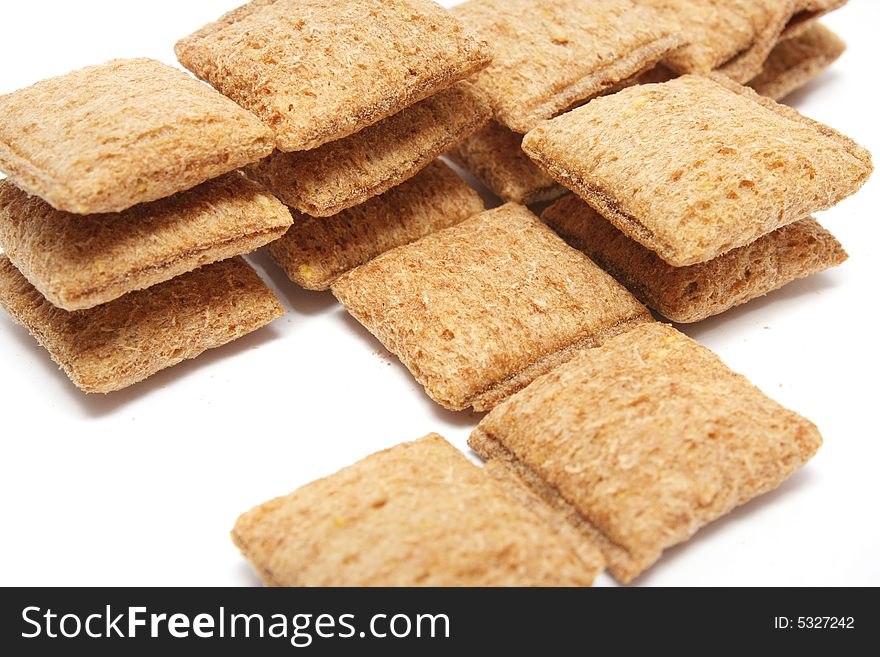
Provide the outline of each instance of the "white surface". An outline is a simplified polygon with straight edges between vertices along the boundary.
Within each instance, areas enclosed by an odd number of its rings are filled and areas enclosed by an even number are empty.
[[[0,316],[0,432],[0,512],[3,522],[0,573],[1,585],[249,585],[257,582],[227,537],[237,514],[379,449],[437,430],[464,450],[475,416],[447,413],[430,401],[402,366],[325,294],[303,293],[261,254],[251,260],[280,293],[289,313],[269,329],[156,376],[148,382],[109,397],[87,397],[76,390],[24,330]],[[860,194],[820,217],[848,248],[852,260],[838,270],[793,285],[766,298],[686,330],[779,401],[807,415],[821,427],[826,443],[814,461],[779,490],[700,532],[694,540],[673,550],[639,582],[654,585],[836,585],[880,584],[880,531],[877,523],[879,438],[876,426],[877,369],[875,294],[880,272],[877,175]],[[172,63],[174,41],[239,3],[234,0],[128,2],[81,0],[77,2],[21,2],[4,4],[0,94],[43,78],[116,57],[151,56]],[[826,21],[850,43],[850,49],[830,72],[790,100],[805,114],[828,123],[880,154],[874,90],[865,85],[876,81],[876,26],[880,20],[880,2],[856,0]]]

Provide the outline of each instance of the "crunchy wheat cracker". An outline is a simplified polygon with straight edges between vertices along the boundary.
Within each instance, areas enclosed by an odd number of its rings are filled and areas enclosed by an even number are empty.
[[[151,59],[117,60],[75,71],[0,97],[0,169],[22,189],[41,198],[58,210],[81,214],[121,212],[136,204],[157,200],[185,190],[267,156],[273,149],[272,134],[256,117],[182,71]]]
[[[602,98],[540,126],[525,137],[522,148],[537,164],[565,186],[574,191],[623,232],[650,249],[674,267],[705,262],[819,210],[827,209],[859,189],[873,170],[870,153],[842,135],[721,76],[710,78],[687,75],[662,84],[640,85]]]
[[[292,153],[277,152],[268,158],[249,167],[248,175],[263,183],[287,205],[311,216],[328,217],[368,201],[409,179],[447,150],[478,130],[490,120],[491,112],[480,94],[467,83],[460,83],[348,137],[324,145],[314,150]]]
[[[88,310],[69,312],[55,307],[33,287],[5,256],[0,256],[0,304],[16,321],[24,326],[50,354],[77,387],[88,393],[110,393],[138,383],[159,371],[255,331],[283,314],[283,309],[277,298],[243,259],[236,258],[209,265],[141,291],[133,292],[111,302]]]
[[[452,9],[453,13],[491,43],[493,62],[475,77],[476,84],[488,94],[496,120],[515,132],[523,134],[534,128],[539,121],[550,118],[574,105],[597,95],[621,81],[649,68],[671,51],[683,43],[674,26],[653,10],[638,6],[630,0],[553,0],[538,2],[531,0],[471,0]]]
[[[432,435],[376,453],[328,477],[306,485],[292,493],[261,505],[239,517],[231,536],[268,586],[589,586],[604,564],[597,549],[576,553],[571,543],[525,507],[517,503],[494,481],[439,435]]]
[[[587,257],[567,245],[523,206],[508,204],[388,252],[337,279],[331,289],[347,310],[402,361],[432,398],[449,409],[488,409],[583,348],[591,347],[652,318],[646,308]]]
[[[483,68],[490,59],[488,48],[438,4],[427,0],[255,0],[232,11],[177,43],[175,50],[179,60],[188,69],[264,120],[275,131],[277,148],[283,151],[309,150],[354,133],[448,87]]]
[[[496,195],[505,201],[527,205],[554,200],[566,191],[555,180],[535,165],[521,149],[523,135],[515,133],[494,121],[447,153],[448,157],[460,166],[470,172]]]
[[[302,215],[297,217],[294,227],[282,238],[269,246],[268,252],[294,282],[307,289],[326,291],[339,276],[396,247],[413,242],[429,234],[456,224],[485,209],[479,195],[459,178],[448,166],[437,160],[412,179],[365,203],[331,217],[321,218]]]
[[[716,70],[736,81],[744,83],[759,74],[765,61],[779,39],[800,35],[818,17],[845,4],[847,0],[637,0],[639,4],[665,12],[668,17],[679,24],[687,43],[684,47],[668,55],[664,62],[678,72],[703,74]]]
[[[575,358],[540,379],[492,411],[473,432],[468,444],[483,458],[495,460],[532,489],[591,544],[601,547],[613,576],[627,583],[653,564],[665,549],[690,538],[699,528],[778,486],[812,457],[823,441],[814,424],[771,400],[744,378],[728,369],[715,354],[669,326],[655,323],[641,326]]]
[[[812,275],[843,263],[848,256],[838,241],[814,219],[808,218],[780,228],[748,245],[735,249],[707,262],[685,267],[672,267],[652,252],[622,233],[577,197],[569,195],[546,210],[541,218],[572,246],[581,250],[629,289],[644,303],[673,322],[692,323],[720,313],[780,288],[797,279]]]
[[[163,282],[204,265],[252,251],[282,236],[294,221],[288,209],[260,186],[235,171],[171,197],[136,206],[121,213],[80,216],[56,210],[37,197],[29,196],[7,180],[0,181],[0,247],[34,287],[53,304],[67,311],[87,309],[113,300],[127,293]]]
[[[781,41],[773,50],[765,63],[761,73],[749,82],[749,86],[753,88],[761,95],[779,100],[805,85],[814,79],[840,57],[846,49],[846,44],[831,30],[820,24],[815,24],[799,36]]]

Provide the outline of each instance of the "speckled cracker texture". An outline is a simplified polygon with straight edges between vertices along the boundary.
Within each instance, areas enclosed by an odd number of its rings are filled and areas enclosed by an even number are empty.
[[[521,145],[524,135],[516,133],[493,121],[483,129],[464,141],[448,153],[449,158],[471,173],[495,194],[505,201],[527,205],[554,200],[566,191],[554,179],[536,166],[522,150]]]
[[[187,189],[269,155],[273,149],[272,133],[256,117],[180,70],[150,59],[116,60],[50,79],[0,98],[0,169],[22,189],[41,198],[58,210],[81,214],[121,212],[136,204],[157,200]]]
[[[615,577],[627,583],[651,566],[665,549],[690,538],[699,528],[779,485],[813,456],[823,441],[815,425],[771,400],[744,378],[728,369],[715,354],[668,326],[656,323],[638,328],[574,358],[495,409],[479,425],[468,442],[481,457],[498,460],[529,485],[583,534],[585,540],[600,546]]]
[[[248,175],[263,183],[287,205],[311,216],[328,217],[365,202],[408,180],[436,158],[484,126],[491,119],[491,111],[480,93],[467,83],[460,83],[348,137],[324,145],[314,150],[292,153],[279,152],[248,168]]]
[[[454,8],[453,12],[490,43],[493,54],[492,64],[475,78],[477,85],[489,95],[496,120],[515,132],[525,134],[542,120],[547,119],[650,67],[683,42],[675,26],[652,9],[638,6],[630,0],[471,0]]]
[[[571,544],[533,513],[507,495],[500,486],[441,437],[433,433],[417,441],[405,443],[373,455],[329,477],[310,483],[289,495],[272,500],[239,517],[231,536],[268,586],[589,586],[604,564],[598,551],[576,553]]]
[[[37,197],[29,196],[7,180],[0,181],[0,245],[13,263],[47,300],[60,308],[70,311],[87,309],[113,300],[127,293],[163,282],[204,265],[252,251],[279,238],[288,230],[293,220],[288,209],[259,185],[235,171],[177,195],[147,204],[141,204],[121,213],[81,216],[55,210]]]
[[[273,293],[240,257],[206,266],[145,290],[130,293],[112,302],[87,310],[70,312],[59,309],[46,300],[21,274],[5,256],[0,256],[0,305],[19,323],[25,326],[79,388],[88,393],[108,393],[128,387],[184,360],[194,358],[209,349],[221,346],[260,328],[283,314],[283,308]]]
[[[583,107],[539,126],[525,137],[522,148],[542,168],[589,203],[618,228],[675,267],[706,262],[816,211],[829,208],[861,188],[873,170],[870,153],[840,134],[721,76],[710,78],[686,75],[666,83],[632,87],[611,96],[596,99]]]
[[[268,252],[294,282],[307,289],[326,291],[339,276],[396,247],[411,243],[429,234],[456,224],[484,210],[484,205],[478,194],[458,177],[448,166],[437,160],[412,179],[365,203],[330,217],[322,218],[299,215],[292,229],[282,238],[269,246]]]
[[[579,349],[596,346],[613,336],[652,319],[645,307],[583,254],[568,246],[524,207],[510,204],[484,213],[411,244],[392,250],[339,278],[331,289],[354,317],[400,358],[435,401],[450,409],[487,410],[571,356]]]
[[[805,85],[817,77],[844,53],[846,45],[834,32],[820,24],[815,24],[799,36],[781,41],[773,50],[765,63],[761,73],[748,83],[758,94],[779,100]]]
[[[760,238],[751,244],[733,250],[708,262],[686,267],[672,267],[654,253],[623,234],[577,197],[569,195],[546,210],[541,218],[571,245],[581,250],[629,289],[644,303],[673,322],[692,323],[720,313],[780,288],[797,279],[812,275],[843,263],[848,255],[834,236],[811,218],[790,224]]]
[[[485,67],[490,60],[489,49],[442,7],[428,0],[253,0],[178,42],[175,51],[182,65],[261,118],[275,130],[277,149],[284,151],[309,150],[354,133],[456,83]]]
[[[765,61],[780,37],[797,36],[816,18],[845,4],[847,0],[636,0],[639,4],[665,12],[670,19],[678,22],[687,42],[686,46],[670,54],[666,59],[666,64],[680,73],[707,73],[716,69],[735,81],[745,82],[759,74]]]

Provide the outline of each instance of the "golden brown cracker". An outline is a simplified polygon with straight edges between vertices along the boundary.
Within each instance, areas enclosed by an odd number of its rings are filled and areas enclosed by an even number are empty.
[[[688,44],[667,56],[665,63],[679,73],[694,73],[703,74],[716,70],[736,81],[744,83],[759,74],[764,63],[780,37],[795,36],[808,27],[809,23],[824,14],[845,4],[847,0],[638,0],[639,4],[656,9],[678,24]]]
[[[873,170],[870,153],[842,135],[721,76],[712,77],[684,76],[666,83],[631,87],[612,96],[595,99],[585,106],[544,124],[524,137],[523,148],[536,163],[565,186],[574,191],[623,232],[656,253],[672,266],[684,266],[705,262],[819,210],[828,208],[860,189]]]
[[[779,42],[773,50],[765,63],[761,73],[749,82],[749,86],[764,96],[779,100],[805,85],[817,77],[843,54],[847,45],[831,30],[820,24],[815,24],[799,36]]]
[[[521,149],[523,135],[515,133],[494,121],[447,153],[450,159],[470,173],[500,198],[505,201],[529,205],[553,200],[566,191],[551,177],[536,166]]]
[[[448,166],[437,160],[412,179],[363,204],[326,218],[298,215],[294,226],[284,237],[269,246],[268,252],[294,282],[307,289],[326,291],[339,276],[396,247],[413,242],[429,234],[456,224],[485,209],[479,195],[459,178]]]
[[[113,300],[127,293],[163,282],[204,265],[252,251],[282,236],[293,221],[288,209],[259,185],[235,171],[186,191],[162,200],[136,206],[121,213],[82,216],[56,210],[37,197],[29,196],[7,180],[0,181],[0,247],[34,287],[53,304],[67,311],[87,309]]]
[[[669,326],[657,323],[641,326],[582,354],[540,379],[490,413],[474,431],[468,444],[482,457],[497,460],[537,492],[591,544],[596,543],[603,552],[615,577],[627,583],[653,564],[665,549],[690,538],[698,529],[763,493],[774,489],[812,457],[823,441],[814,424],[770,399],[743,377],[729,370],[715,354]]]
[[[598,551],[576,553],[569,543],[530,511],[507,496],[494,481],[437,434],[431,434],[417,441],[403,444],[375,454],[328,477],[308,484],[291,494],[266,503],[239,517],[232,534],[234,542],[269,586],[589,586],[604,564]]]
[[[283,314],[283,309],[273,293],[240,257],[206,266],[145,290],[133,292],[111,302],[91,309],[73,312],[64,311],[51,304],[29,283],[5,256],[0,256],[0,305],[19,323],[25,326],[61,367],[76,386],[88,393],[109,393],[135,384],[164,369],[257,330]]]
[[[309,150],[350,135],[456,83],[483,68],[490,61],[489,49],[444,9],[430,0],[366,0],[340,2],[328,0],[253,0],[178,42],[175,51],[182,65],[264,120],[275,131],[277,148],[283,151]]]
[[[272,134],[258,119],[212,89],[179,70],[151,59],[117,60],[73,72],[0,97],[0,169],[22,189],[41,198],[58,210],[81,214],[121,212],[137,204],[157,200],[185,190],[267,156],[273,149]]]
[[[707,262],[685,267],[672,267],[652,252],[622,233],[577,197],[569,195],[543,212],[542,219],[572,246],[581,250],[634,293],[636,297],[671,321],[681,323],[697,322],[764,295],[800,278],[807,277],[843,263],[848,256],[836,238],[812,218],[792,223],[762,237],[751,244],[735,249]]]
[[[352,314],[407,366],[433,399],[448,408],[486,410],[573,355],[578,349],[595,346],[612,336],[652,319],[647,310],[627,291],[581,253],[569,247],[525,208],[511,203],[388,252],[339,278],[331,289]]]
[[[263,183],[287,205],[311,216],[327,217],[366,202],[411,178],[441,154],[478,130],[490,120],[491,112],[480,94],[467,83],[460,83],[350,136],[324,145],[314,150],[292,153],[277,152],[268,158],[248,168],[248,175]]]
[[[652,66],[668,53],[684,43],[675,26],[651,9],[638,6],[630,0],[471,0],[453,8],[453,13],[490,43],[494,55],[491,65],[475,77],[476,84],[488,94],[496,120],[515,132],[526,133],[542,120],[549,118]]]

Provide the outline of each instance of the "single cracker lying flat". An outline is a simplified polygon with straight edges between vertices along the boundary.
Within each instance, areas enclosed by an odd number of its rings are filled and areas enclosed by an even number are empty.
[[[239,518],[232,533],[233,540],[269,586],[589,586],[604,564],[598,549],[577,555],[571,544],[538,517],[507,495],[499,485],[437,434],[431,434],[417,441],[403,444],[375,454],[328,477],[308,484],[291,494],[262,504]]]
[[[326,291],[339,276],[396,247],[411,243],[427,235],[456,224],[484,210],[484,205],[478,194],[458,177],[448,166],[437,160],[412,179],[369,201],[332,217],[322,218],[299,215],[294,226],[283,238],[269,245],[269,253],[294,282],[307,289]]]
[[[811,218],[792,223],[762,237],[751,244],[732,250],[708,262],[685,267],[672,267],[654,253],[623,234],[576,196],[568,196],[546,210],[541,218],[572,246],[581,250],[629,289],[644,303],[672,321],[680,323],[695,322],[720,313],[780,288],[797,279],[812,275],[843,263],[848,256],[836,238]]]
[[[76,386],[88,393],[108,393],[128,387],[184,360],[194,358],[209,349],[221,346],[260,328],[283,314],[283,309],[273,293],[240,257],[212,264],[150,288],[128,294],[112,302],[87,310],[70,312],[59,309],[42,297],[5,256],[0,256],[0,305],[19,323],[25,326],[61,367]]]
[[[36,289],[53,304],[67,311],[87,309],[110,301],[135,290],[145,289],[207,264],[252,251],[279,238],[288,230],[293,220],[288,209],[260,186],[235,171],[190,190],[162,200],[136,206],[121,213],[81,216],[55,210],[39,198],[28,195],[7,180],[0,181],[0,245],[13,263]]]
[[[684,43],[674,26],[653,10],[638,6],[630,0],[471,0],[452,9],[453,13],[492,45],[493,63],[475,78],[476,84],[487,93],[498,121],[515,132],[524,134],[542,120],[549,118],[652,66],[671,51]]]
[[[655,252],[672,266],[685,266],[707,261],[819,210],[829,208],[861,187],[873,171],[870,153],[842,135],[721,76],[710,78],[686,75],[665,83],[631,87],[612,96],[595,99],[587,105],[541,125],[526,136],[522,146],[529,156],[563,185],[574,191],[623,232]]]
[[[275,132],[279,151],[309,150],[354,133],[454,84],[486,66],[490,58],[488,48],[444,9],[430,0],[254,0],[181,40],[174,49],[182,65],[264,120]]]
[[[365,202],[408,180],[440,155],[484,126],[491,119],[491,111],[478,92],[465,82],[422,101],[353,135],[324,145],[314,150],[292,153],[279,152],[248,168],[248,175],[263,183],[287,205],[311,216],[328,217]]]
[[[847,0],[636,0],[639,4],[659,10],[678,23],[687,42],[686,46],[670,54],[665,60],[667,65],[679,73],[696,73],[703,74],[716,70],[738,82],[745,82],[759,74],[765,61],[779,39],[800,34],[818,17],[845,4]]]
[[[728,369],[713,353],[667,325],[656,323],[635,329],[577,357],[537,381],[490,413],[473,433],[468,444],[485,459],[495,459],[528,484],[591,543],[600,546],[615,577],[627,583],[653,564],[665,549],[690,538],[701,527],[758,496],[776,488],[814,455],[823,441],[815,425],[771,400],[744,378]]]
[[[523,135],[515,133],[494,121],[483,129],[460,144],[448,153],[448,157],[472,174],[495,194],[505,201],[527,205],[553,200],[566,191],[555,180],[536,166],[521,149]]]
[[[510,204],[477,216],[385,254],[339,278],[331,289],[352,315],[404,363],[431,397],[446,408],[486,410],[528,384],[531,380],[570,358],[579,349],[596,346],[613,336],[652,319],[648,311],[633,296],[585,256],[567,245],[524,207]]]
[[[258,119],[212,89],[179,70],[151,59],[117,60],[82,69],[0,97],[0,169],[28,193],[39,196],[56,209],[79,214],[121,212],[134,205],[170,196],[267,156],[273,149],[272,133]]]
[[[761,95],[779,100],[805,85],[814,79],[840,57],[846,49],[846,44],[831,30],[820,24],[815,24],[797,37],[781,41],[774,49],[765,63],[762,72],[748,84]]]

